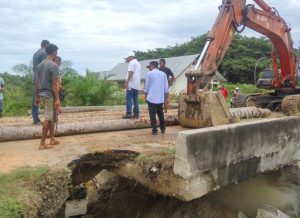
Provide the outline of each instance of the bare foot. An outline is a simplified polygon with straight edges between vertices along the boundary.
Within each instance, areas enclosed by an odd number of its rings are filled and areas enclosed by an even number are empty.
[[[50,141],[50,145],[52,146],[60,144],[60,142],[56,140],[52,141]]]
[[[38,147],[39,150],[49,149],[53,149],[54,147],[55,146],[44,144],[46,145],[39,145],[39,149]]]

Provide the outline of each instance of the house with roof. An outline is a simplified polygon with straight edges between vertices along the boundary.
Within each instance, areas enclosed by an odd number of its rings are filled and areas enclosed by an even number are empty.
[[[199,53],[194,55],[190,55],[175,57],[165,58],[166,62],[166,66],[171,69],[175,77],[175,81],[172,87],[170,87],[170,92],[177,94],[185,90],[187,85],[187,81],[185,73],[193,70],[199,57]],[[108,72],[110,76],[109,79],[117,82],[122,85],[124,85],[127,72],[128,63],[119,63]],[[149,71],[147,67],[150,61],[159,61],[159,59],[151,59],[147,60],[139,61],[142,67],[141,76],[141,87],[144,87],[144,84],[147,72]],[[221,82],[225,82],[226,80],[223,75],[217,72],[213,78],[212,82],[211,82],[214,87],[219,85]]]

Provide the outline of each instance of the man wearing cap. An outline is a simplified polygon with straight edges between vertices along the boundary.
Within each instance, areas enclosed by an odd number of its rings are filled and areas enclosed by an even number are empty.
[[[135,118],[139,119],[139,109],[138,98],[140,87],[141,67],[140,63],[139,63],[135,57],[135,55],[133,52],[128,54],[126,60],[128,63],[128,70],[126,78],[125,86],[126,90],[126,115],[122,117],[126,119]],[[134,104],[133,113],[133,118],[132,115],[132,100]]]
[[[233,95],[231,99],[231,107],[233,108],[235,105],[235,98],[240,95],[239,88],[240,87],[236,87],[234,91]]]
[[[150,119],[151,122],[152,132],[153,135],[157,135],[156,114],[158,115],[160,126],[161,133],[164,134],[165,132],[165,125],[164,118],[163,105],[168,98],[168,94],[169,90],[168,81],[166,74],[158,69],[158,63],[157,61],[153,61],[149,63],[148,67],[150,71],[147,75],[146,77],[145,88],[145,95],[146,95],[145,99],[147,100]]]

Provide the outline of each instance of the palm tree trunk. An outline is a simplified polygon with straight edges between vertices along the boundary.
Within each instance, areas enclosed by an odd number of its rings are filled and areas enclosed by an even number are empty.
[[[103,120],[97,121],[79,122],[63,123],[59,124],[56,132],[56,136],[61,136],[83,134],[99,132],[116,131],[121,130],[136,129],[147,128],[151,127],[149,119],[116,119],[114,120]],[[2,126],[0,129],[0,142],[16,140],[32,139],[41,137],[41,132],[42,126]],[[175,116],[166,118],[166,125],[170,126],[173,125],[178,125],[177,118]]]
[[[245,119],[260,118],[265,118],[271,115],[271,111],[267,109],[258,108],[254,107],[244,107],[240,108],[230,108],[230,113],[233,118]]]

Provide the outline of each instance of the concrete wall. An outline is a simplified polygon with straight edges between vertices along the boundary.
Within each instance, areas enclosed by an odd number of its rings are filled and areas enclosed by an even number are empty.
[[[277,119],[269,119],[244,123],[226,125],[222,126],[185,131],[179,133],[176,146],[176,157],[174,167],[174,173],[187,180],[198,178],[209,175],[211,179],[207,182],[211,184],[211,188],[201,189],[201,193],[207,192],[218,189],[231,183],[237,183],[250,177],[266,171],[271,171],[290,163],[295,160],[300,160],[300,117],[285,117]],[[200,194],[200,186],[199,188],[199,196]]]

